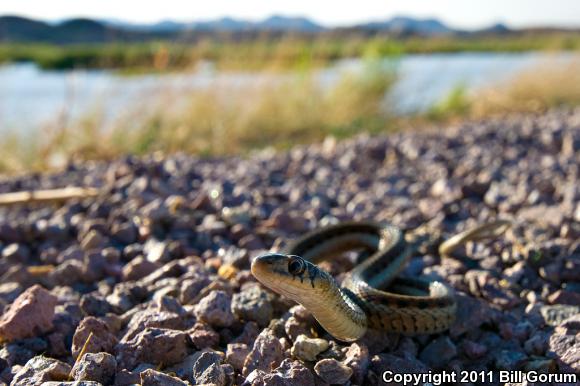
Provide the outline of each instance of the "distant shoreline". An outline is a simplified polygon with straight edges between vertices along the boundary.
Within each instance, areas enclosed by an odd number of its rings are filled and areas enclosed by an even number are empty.
[[[43,69],[55,70],[80,69],[108,69],[129,72],[153,72],[178,71],[191,68],[203,61],[211,61],[220,70],[302,69],[323,66],[340,59],[395,57],[407,54],[453,53],[468,52],[485,52],[580,51],[580,34],[562,32],[538,33],[463,37],[459,36],[424,37],[358,36],[322,36],[316,37],[284,36],[277,38],[269,36],[258,36],[254,38],[238,40],[227,38],[201,40],[189,43],[182,43],[163,40],[137,43],[83,43],[62,45],[47,43],[2,43],[0,38],[0,64],[14,62],[33,62]]]

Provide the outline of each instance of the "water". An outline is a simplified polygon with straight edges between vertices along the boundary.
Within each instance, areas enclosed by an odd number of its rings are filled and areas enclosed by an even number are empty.
[[[94,111],[112,117],[125,111],[132,103],[155,98],[143,98],[144,95],[152,95],[169,90],[176,92],[213,87],[217,85],[241,85],[262,80],[266,75],[254,73],[219,73],[209,64],[202,65],[196,71],[183,74],[174,74],[123,76],[109,71],[94,70],[56,71],[42,71],[32,64],[8,64],[0,67],[0,132],[14,131],[29,132],[60,120],[66,121]],[[464,53],[452,54],[407,55],[395,61],[399,78],[387,98],[393,109],[400,113],[411,113],[424,111],[443,98],[459,85],[464,86],[468,91],[507,80],[519,72],[541,64],[572,61],[576,58],[573,54],[565,53],[552,54],[536,53],[506,54],[500,53]],[[361,60],[343,60],[316,73],[322,83],[332,84],[344,70],[360,70],[362,66]],[[284,77],[269,75],[271,82]]]

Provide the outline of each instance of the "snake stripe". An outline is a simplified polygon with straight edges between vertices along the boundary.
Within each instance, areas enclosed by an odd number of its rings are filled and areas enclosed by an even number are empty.
[[[301,304],[310,311],[325,330],[339,340],[353,341],[362,337],[368,329],[373,329],[410,335],[441,332],[449,328],[454,321],[457,307],[453,289],[439,281],[397,277],[418,249],[419,241],[407,242],[402,232],[392,225],[383,225],[367,222],[348,222],[322,228],[309,233],[290,244],[284,253],[271,253],[257,257],[252,263],[252,273],[261,283],[275,291]],[[318,262],[349,250],[363,250],[369,256],[350,271],[339,286],[332,276],[314,264]],[[498,236],[510,226],[506,221],[496,221],[459,234],[442,244],[439,249],[442,256],[446,256],[459,245],[468,241]]]

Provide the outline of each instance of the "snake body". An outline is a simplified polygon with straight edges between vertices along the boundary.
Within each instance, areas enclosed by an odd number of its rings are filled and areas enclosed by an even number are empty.
[[[263,284],[276,292],[301,304],[313,314],[323,328],[336,338],[345,341],[354,341],[362,337],[368,329],[400,333],[409,335],[440,332],[448,329],[454,320],[457,307],[453,290],[442,282],[415,278],[398,278],[397,276],[418,248],[419,241],[407,242],[401,230],[393,225],[384,225],[366,222],[347,222],[318,229],[293,242],[284,253],[269,253],[255,258],[251,267],[253,275]],[[355,248],[371,255],[347,274],[340,287],[330,274],[316,266],[317,262]],[[502,221],[482,226],[462,233],[441,244],[439,250],[442,255],[446,255],[458,245],[468,240],[475,240],[496,235],[507,228],[507,223]]]

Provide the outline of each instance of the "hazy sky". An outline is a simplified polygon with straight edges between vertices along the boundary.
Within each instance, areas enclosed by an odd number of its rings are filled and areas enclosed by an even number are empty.
[[[147,2],[143,0],[0,0],[0,14],[16,14],[50,20],[81,16],[96,18],[114,18],[137,22],[151,22],[166,19],[185,21],[211,19],[227,16],[257,20],[273,14],[296,16],[306,16],[327,25],[343,25],[363,21],[384,19],[396,15],[408,15],[418,17],[437,17],[455,27],[472,28],[484,26],[496,22],[503,22],[513,26],[548,25],[571,26],[580,26],[580,0],[396,0],[385,1],[369,0],[345,1],[341,4],[335,1],[323,0],[213,0],[206,1],[192,0],[167,0]]]

